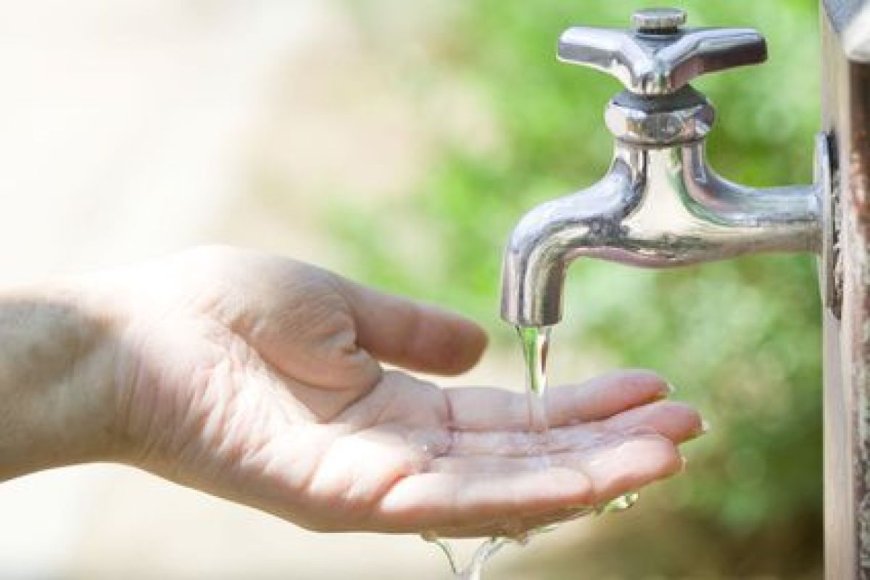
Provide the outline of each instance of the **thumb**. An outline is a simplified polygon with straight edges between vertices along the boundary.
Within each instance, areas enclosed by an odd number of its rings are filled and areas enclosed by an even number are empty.
[[[351,309],[356,326],[358,345],[379,360],[412,370],[437,374],[452,375],[462,373],[476,364],[486,347],[488,337],[479,325],[459,315],[431,306],[380,292],[343,279],[345,296]]]

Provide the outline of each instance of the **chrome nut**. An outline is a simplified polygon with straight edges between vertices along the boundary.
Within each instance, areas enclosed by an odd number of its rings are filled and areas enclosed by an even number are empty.
[[[633,144],[652,147],[663,147],[702,140],[712,128],[715,117],[715,111],[709,103],[702,103],[688,108],[669,111],[659,111],[649,112],[623,106],[611,100],[605,111],[605,123],[610,132],[620,141]]]

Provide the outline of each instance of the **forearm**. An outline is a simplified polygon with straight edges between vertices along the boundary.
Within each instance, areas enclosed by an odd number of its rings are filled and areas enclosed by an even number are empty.
[[[98,459],[109,453],[113,413],[111,365],[112,329],[110,321],[88,310],[80,294],[65,286],[53,286],[49,288],[0,293],[0,480],[51,467]]]

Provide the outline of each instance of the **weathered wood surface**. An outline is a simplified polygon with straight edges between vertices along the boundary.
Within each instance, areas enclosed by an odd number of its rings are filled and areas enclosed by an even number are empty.
[[[822,11],[823,128],[831,133],[835,163],[835,192],[839,197],[841,227],[837,239],[842,280],[842,305],[839,321],[830,307],[825,310],[826,371],[825,379],[825,537],[826,579],[870,578],[870,428],[870,384],[868,380],[868,363],[870,359],[870,261],[867,256],[870,245],[870,191],[867,186],[870,173],[870,144],[867,139],[870,119],[870,65],[849,60],[844,42],[844,12]],[[851,6],[853,22],[868,10],[866,2],[837,2],[826,0],[822,5],[830,11],[834,4],[843,10]]]

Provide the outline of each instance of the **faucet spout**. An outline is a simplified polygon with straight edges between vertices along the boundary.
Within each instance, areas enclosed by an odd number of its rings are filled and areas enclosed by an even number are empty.
[[[631,167],[617,159],[606,176],[593,186],[568,196],[548,201],[532,209],[519,222],[510,236],[504,255],[502,278],[502,318],[517,326],[546,326],[554,324],[561,319],[564,278],[568,264],[582,252],[590,254],[597,250],[620,247],[621,222],[630,212],[633,201],[637,199],[637,183],[632,177]]]
[[[511,235],[504,254],[502,288],[502,318],[516,326],[550,326],[561,320],[564,278],[568,265],[578,257],[591,257],[649,268],[664,268],[724,259],[750,253],[818,251],[820,244],[820,201],[816,185],[801,185],[773,188],[752,188],[734,184],[718,176],[704,161],[703,140],[658,149],[617,141],[613,162],[607,175],[592,187],[569,196],[544,203],[524,215]]]

